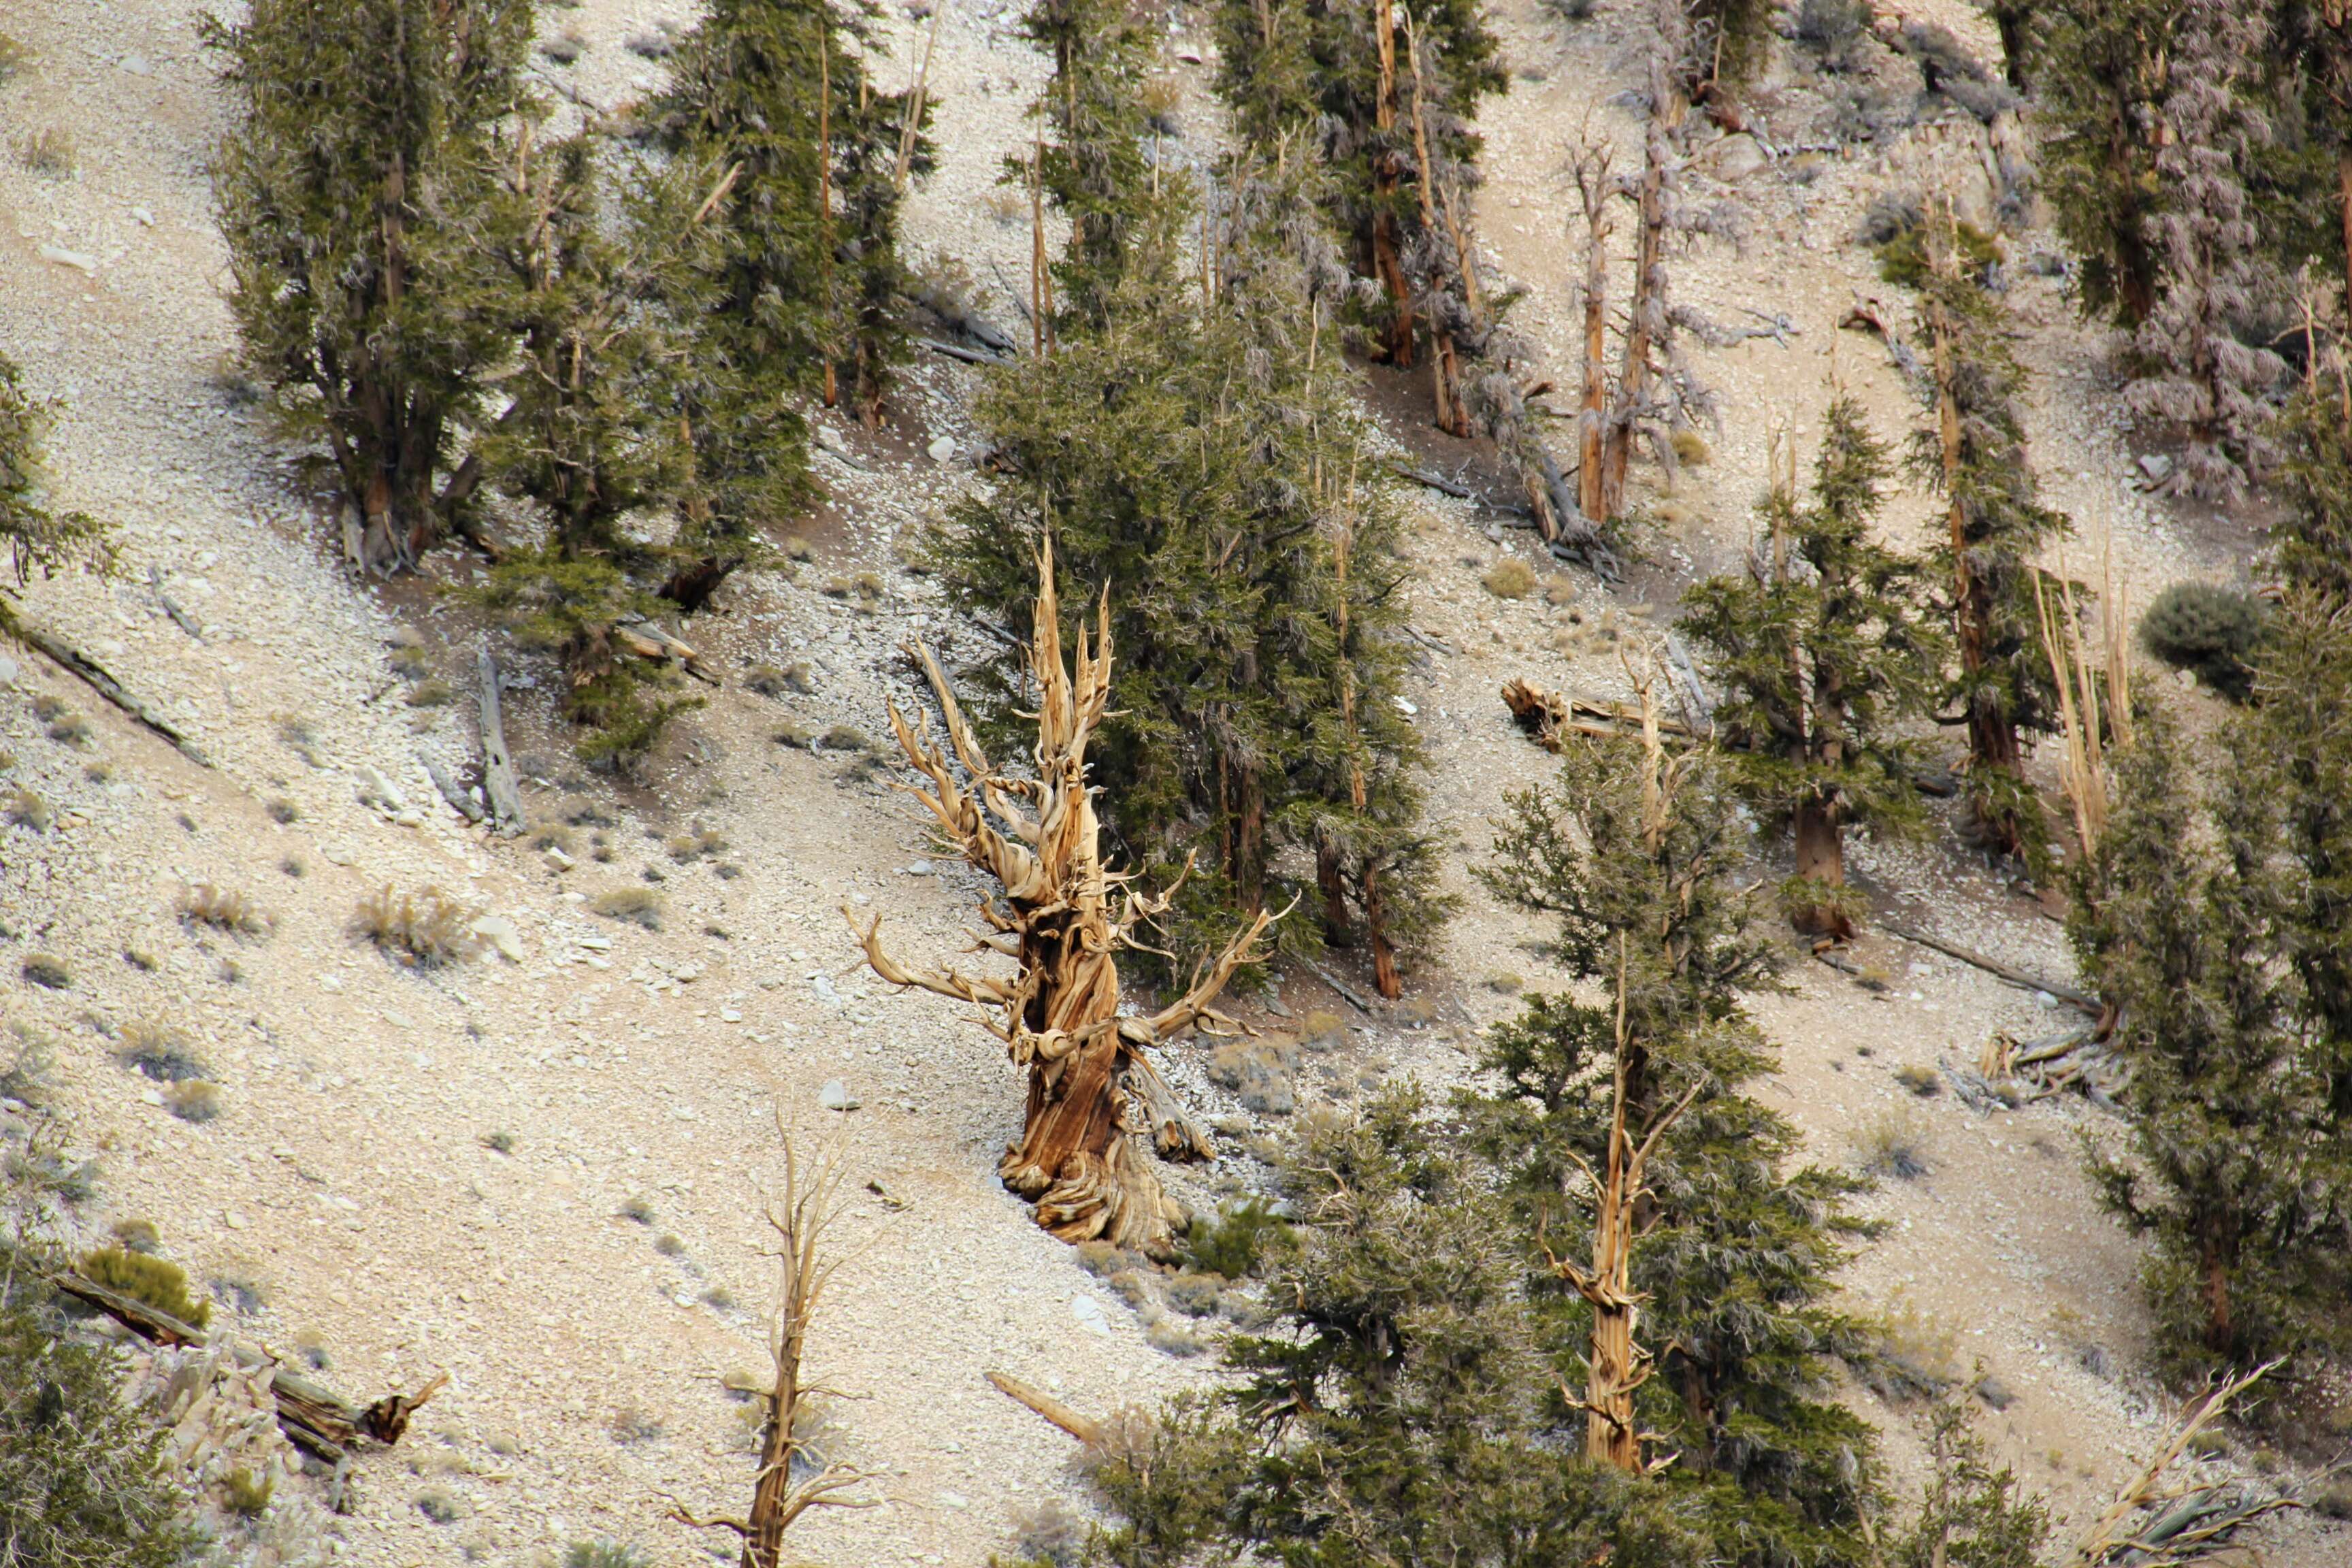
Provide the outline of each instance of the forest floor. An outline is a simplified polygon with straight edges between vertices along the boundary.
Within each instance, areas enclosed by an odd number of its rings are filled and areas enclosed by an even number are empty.
[[[763,1363],[779,1118],[844,1162],[850,1205],[833,1238],[844,1263],[808,1344],[835,1455],[871,1472],[877,1508],[814,1514],[793,1532],[795,1553],[831,1565],[982,1564],[1024,1510],[1073,1493],[1068,1438],[990,1388],[1001,1369],[1097,1413],[1202,1384],[1215,1358],[1172,1355],[994,1180],[1022,1092],[994,1042],[956,1007],[874,983],[838,910],[883,910],[902,956],[959,949],[980,884],[930,852],[907,805],[848,748],[778,744],[781,728],[887,737],[884,700],[913,693],[899,643],[959,635],[931,581],[907,569],[919,531],[971,484],[972,369],[920,363],[887,432],[835,429],[818,465],[833,493],[797,569],[739,577],[688,633],[724,677],[643,784],[620,794],[575,765],[538,689],[509,701],[534,820],[571,823],[561,858],[470,828],[442,804],[424,768],[470,755],[478,615],[444,590],[476,569],[446,554],[419,580],[360,586],[341,569],[332,520],[251,406],[238,375],[205,167],[220,117],[191,0],[31,0],[6,17],[36,63],[0,89],[0,140],[63,126],[79,147],[68,179],[0,159],[0,344],[67,407],[52,445],[58,500],[117,525],[122,573],[34,583],[26,605],[190,731],[211,767],[176,753],[33,653],[0,667],[0,738],[50,819],[0,828],[0,1011],[55,1043],[53,1099],[101,1172],[91,1227],[138,1215],[251,1337],[321,1337],[330,1381],[363,1398],[451,1374],[403,1447],[362,1463],[340,1551],[363,1563],[530,1560],[591,1536],[637,1542],[663,1564],[733,1552],[666,1516],[740,1510],[752,1482],[748,1410],[721,1380]],[[1702,149],[1690,195],[1738,212],[1744,233],[1676,252],[1673,292],[1721,322],[1785,313],[1790,334],[1687,353],[1719,409],[1705,466],[1642,475],[1653,558],[1613,592],[1470,506],[1410,489],[1412,620],[1428,645],[1411,693],[1430,743],[1432,805],[1464,910],[1401,1005],[1361,1013],[1297,970],[1276,992],[1287,1016],[1332,1009],[1349,1026],[1300,1079],[1302,1103],[1345,1100],[1384,1077],[1465,1082],[1479,1031],[1559,977],[1535,949],[1546,929],[1474,881],[1503,793],[1545,770],[1496,698],[1506,678],[1622,699],[1621,642],[1639,647],[1692,575],[1733,567],[1746,545],[1772,421],[1787,420],[1806,454],[1832,377],[1861,396],[1881,437],[1900,440],[1916,412],[1878,341],[1837,329],[1872,263],[1853,235],[1868,201],[1975,169],[1981,135],[1969,121],[1920,125],[1857,150],[1789,154],[1726,183],[1746,159]],[[1771,1093],[1822,1162],[1852,1167],[1892,1136],[1916,1149],[1927,1173],[1885,1183],[1862,1206],[1887,1226],[1845,1278],[1921,1363],[1990,1373],[1996,1448],[2078,1525],[2137,1467],[2174,1410],[2148,1375],[2136,1246],[2095,1208],[2076,1139],[2114,1124],[2078,1099],[1988,1115],[1898,1083],[1897,1070],[1973,1063],[1992,1032],[2049,1033],[2058,1016],[2033,995],[1924,948],[1874,933],[1857,954],[1892,981],[1874,992],[1791,951],[1787,988],[1753,1003],[1784,1062]],[[1639,146],[1620,94],[1634,77],[1624,5],[1569,27],[1531,0],[1492,8],[1515,81],[1489,111],[1479,225],[1491,262],[1528,290],[1515,318],[1561,373],[1570,364],[1582,235],[1565,167],[1579,134]],[[2148,499],[2091,339],[2051,279],[2016,268],[2044,495],[2078,520],[2077,574],[2108,554],[2134,605],[2176,579],[2240,580],[2261,540],[2249,526]],[[1043,73],[1004,0],[948,0],[930,72],[941,168],[909,205],[913,247],[961,264],[1008,325],[1029,237],[994,184]],[[1855,846],[1854,867],[1881,914],[2060,979],[2071,973],[2060,928],[1940,824],[1924,841]],[[397,968],[349,931],[356,902],[383,885],[437,885],[511,923],[508,950],[428,976]],[[605,109],[646,90],[659,70],[623,41],[691,15],[646,0],[593,0],[542,18],[586,41],[577,64],[540,69]],[[131,1020],[184,1029],[223,1091],[220,1115],[192,1125],[114,1054]],[[1221,1165],[1172,1182],[1196,1205],[1262,1177],[1250,1119],[1182,1046],[1170,1075],[1194,1104],[1244,1134]],[[1189,11],[1169,47],[1196,157],[1213,135],[1205,19]],[[207,882],[245,892],[275,921],[265,939],[209,935],[177,918],[183,889]],[[2267,1541],[2277,1568],[2344,1562],[2346,1526],[2289,1515]],[[1424,463],[1475,458],[1414,421],[1415,389],[1375,384],[1390,435]],[[1496,599],[1480,581],[1507,553],[1569,584],[1564,602]],[[1902,1473],[1916,1465],[1915,1414],[1853,1389]],[[740,683],[750,665],[810,663],[814,690],[771,700]],[[893,8],[881,80],[908,77],[927,24]],[[596,917],[597,894],[654,887],[659,929]],[[1885,511],[1890,535],[1924,542],[1933,504],[1906,490]],[[1767,118],[1806,111],[1784,65],[1766,81]],[[1992,53],[1972,10],[1917,6]],[[64,961],[63,989],[16,978],[35,952]],[[34,709],[46,696],[86,715],[88,735]],[[820,1108],[836,1079],[859,1108]]]

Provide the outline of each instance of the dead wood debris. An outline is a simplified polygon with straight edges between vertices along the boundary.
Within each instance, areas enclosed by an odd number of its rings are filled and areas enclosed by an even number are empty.
[[[2238,1478],[2200,1474],[2179,1465],[2199,1434],[2225,1413],[2240,1394],[2279,1364],[2274,1361],[2215,1386],[2187,1412],[2168,1440],[2113,1500],[2074,1548],[2066,1568],[2177,1568],[2221,1554],[2243,1528],[2271,1512],[2301,1505],[2290,1498],[2258,1495]]]
[[[368,1442],[392,1447],[404,1433],[415,1411],[429,1400],[446,1381],[446,1373],[437,1375],[415,1394],[391,1394],[365,1406],[357,1405],[315,1382],[278,1367],[270,1379],[279,1426],[290,1441],[324,1462],[340,1463],[353,1447]],[[68,1271],[54,1278],[58,1289],[100,1310],[151,1342],[167,1346],[203,1346],[207,1341],[204,1331],[148,1304]],[[250,1367],[277,1362],[268,1350],[231,1342],[230,1350],[239,1364]]]

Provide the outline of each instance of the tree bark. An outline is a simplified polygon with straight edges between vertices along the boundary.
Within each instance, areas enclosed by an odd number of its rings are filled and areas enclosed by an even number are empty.
[[[1590,237],[1587,258],[1583,321],[1584,348],[1581,396],[1579,419],[1580,454],[1578,504],[1582,516],[1596,525],[1610,521],[1604,447],[1608,432],[1606,352],[1606,242],[1612,230],[1599,205],[1606,195],[1596,192],[1587,194],[1586,205]]]
[[[1115,952],[1131,943],[1131,929],[1167,911],[1174,889],[1158,898],[1136,892],[1102,864],[1097,820],[1087,779],[1086,747],[1108,708],[1112,659],[1107,597],[1099,611],[1093,654],[1082,624],[1069,667],[1065,667],[1049,542],[1042,555],[1030,662],[1038,690],[1035,778],[1013,778],[994,772],[930,651],[918,647],[964,776],[893,703],[892,727],[908,759],[929,784],[910,789],[969,862],[996,878],[1003,895],[983,907],[987,950],[1018,959],[1012,979],[903,968],[879,944],[879,917],[858,931],[869,963],[881,979],[995,1009],[992,1029],[1028,1074],[1024,1131],[999,1163],[1005,1186],[1035,1203],[1037,1223],[1067,1242],[1101,1239],[1160,1258],[1171,1258],[1177,1209],[1153,1172],[1138,1122],[1156,1123],[1159,1151],[1171,1158],[1207,1158],[1208,1142],[1181,1116],[1146,1054],[1202,1019],[1222,1019],[1213,1005],[1235,969],[1259,956],[1259,940],[1275,916],[1261,909],[1181,997],[1151,1016],[1122,1016]]]
[[[741,565],[744,558],[740,554],[721,556],[702,556],[683,563],[671,573],[661,587],[660,596],[678,605],[683,612],[689,615],[699,612],[732,573]]]
[[[1832,809],[1825,804],[1811,798],[1799,806],[1794,816],[1793,830],[1796,873],[1801,879],[1831,890],[1843,889],[1845,883],[1843,858],[1842,830]],[[1842,941],[1850,940],[1854,933],[1851,921],[1842,911],[1833,897],[1816,903],[1798,906],[1791,910],[1791,921],[1799,931]]]
[[[1373,960],[1375,990],[1384,1000],[1394,1001],[1402,995],[1402,983],[1394,943],[1389,932],[1388,913],[1380,882],[1380,866],[1377,858],[1367,861],[1361,875],[1361,891],[1367,936]]]
[[[1645,130],[1643,171],[1638,193],[1639,223],[1633,287],[1614,407],[1604,447],[1599,521],[1621,514],[1632,446],[1649,398],[1651,360],[1664,287],[1663,239],[1665,223],[1664,187],[1668,145],[1670,92],[1663,68],[1654,63],[1652,76],[1653,110]]]

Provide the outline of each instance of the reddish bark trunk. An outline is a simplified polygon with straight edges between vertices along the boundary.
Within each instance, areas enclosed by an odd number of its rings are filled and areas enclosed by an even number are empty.
[[[1796,872],[1799,879],[1832,891],[1844,889],[1842,830],[1832,812],[1820,803],[1809,801],[1797,809],[1793,825]],[[1791,910],[1791,921],[1799,931],[1841,941],[1851,940],[1854,931],[1834,896],[1812,903],[1800,903]]]

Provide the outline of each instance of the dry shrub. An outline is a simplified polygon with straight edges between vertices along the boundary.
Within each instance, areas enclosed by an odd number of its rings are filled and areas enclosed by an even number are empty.
[[[203,1124],[215,1119],[223,1109],[221,1091],[213,1084],[199,1078],[173,1084],[164,1093],[165,1106],[175,1118],[193,1124]]]
[[[1929,1132],[1926,1121],[1907,1107],[1899,1103],[1861,1128],[1855,1135],[1856,1161],[1865,1174],[1910,1181],[1927,1173],[1930,1168],[1927,1158]]]
[[[52,954],[34,953],[22,962],[21,972],[25,979],[33,984],[47,989],[59,990],[69,988],[72,984],[72,972],[66,961]]]
[[[479,943],[469,929],[476,912],[434,885],[404,894],[387,885],[360,900],[351,926],[354,935],[367,939],[394,960],[418,969],[442,968],[473,957]]]
[[[0,809],[11,823],[26,827],[35,833],[46,833],[53,824],[53,813],[44,797],[27,786],[18,785],[9,792]]]
[[[183,891],[177,908],[182,919],[189,923],[208,926],[235,935],[261,936],[268,933],[275,923],[242,892],[209,883],[199,883]]]
[[[140,1019],[122,1026],[117,1058],[123,1065],[159,1083],[177,1083],[203,1078],[207,1070],[185,1034],[175,1026],[154,1020]]]

